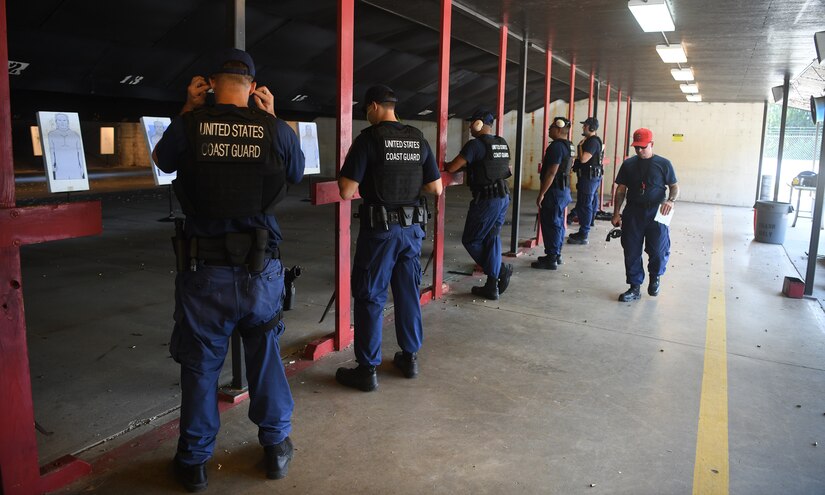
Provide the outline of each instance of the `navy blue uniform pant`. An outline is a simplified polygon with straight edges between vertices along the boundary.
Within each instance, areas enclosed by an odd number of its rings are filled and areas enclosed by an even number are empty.
[[[419,225],[404,227],[397,225],[390,225],[387,231],[361,227],[357,241],[351,280],[352,293],[354,300],[354,349],[356,360],[359,364],[376,366],[381,363],[381,351],[383,312],[390,285],[393,293],[396,338],[402,350],[413,353],[420,349],[423,338],[419,288],[421,277],[420,254],[424,232]]]
[[[542,232],[545,248],[545,255],[560,255],[566,230],[566,220],[564,215],[564,211],[567,206],[572,200],[569,188],[561,189],[551,187],[545,194],[540,210],[540,216]]]
[[[601,177],[591,178],[580,177],[577,183],[577,196],[576,205],[573,212],[578,219],[580,228],[579,231],[583,233],[586,237],[589,233],[592,224],[595,219],[595,215],[598,210],[598,188],[601,181]]]
[[[642,258],[643,247],[648,256],[648,273],[652,276],[662,276],[665,272],[670,252],[669,227],[654,220],[660,205],[648,206],[627,204],[622,213],[622,230],[621,243],[623,247],[626,272],[627,283],[633,285],[641,285],[645,277]]]
[[[284,294],[284,270],[279,259],[271,259],[260,274],[250,274],[245,267],[232,267],[200,265],[197,270],[177,274],[175,324],[170,346],[170,354],[181,366],[181,393],[180,435],[177,456],[183,464],[192,465],[205,462],[211,457],[220,424],[217,402],[218,380],[229,346],[231,334],[237,328],[242,334],[250,396],[249,417],[259,428],[259,442],[264,446],[277,444],[284,440],[291,431],[291,417],[294,404],[280,355],[279,338],[285,329],[283,321],[267,332],[255,328],[273,320],[281,311]]]
[[[473,199],[470,204],[465,223],[462,239],[462,243],[472,258],[483,270],[486,275],[495,278],[499,276],[502,249],[500,235],[510,201],[509,195],[504,197],[485,199]]]

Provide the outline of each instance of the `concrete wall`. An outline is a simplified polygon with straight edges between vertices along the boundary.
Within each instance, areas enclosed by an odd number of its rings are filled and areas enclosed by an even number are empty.
[[[648,127],[654,132],[654,153],[668,158],[674,165],[679,182],[682,199],[687,201],[738,206],[753,206],[756,187],[761,134],[763,103],[649,103],[639,102],[632,105],[631,128]]]

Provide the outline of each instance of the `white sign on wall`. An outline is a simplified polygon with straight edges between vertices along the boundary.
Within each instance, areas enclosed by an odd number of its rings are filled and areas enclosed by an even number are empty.
[[[50,193],[89,190],[89,183],[78,114],[71,112],[62,112],[40,111],[36,114],[42,140],[44,163]]]
[[[159,169],[152,158],[152,153],[156,145],[160,140],[172,120],[168,117],[162,117],[142,116],[141,123],[144,130],[144,134],[152,168],[154,180],[156,185],[169,185],[176,177],[176,172],[167,173]]]

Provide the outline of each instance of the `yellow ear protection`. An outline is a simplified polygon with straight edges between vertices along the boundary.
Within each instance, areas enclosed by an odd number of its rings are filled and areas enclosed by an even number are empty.
[[[471,125],[471,129],[475,132],[480,132],[482,129],[484,124],[482,120],[478,119],[473,121]]]

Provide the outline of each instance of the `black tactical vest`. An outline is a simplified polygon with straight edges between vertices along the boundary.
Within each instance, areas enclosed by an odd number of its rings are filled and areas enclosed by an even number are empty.
[[[559,189],[564,189],[570,186],[570,174],[573,161],[571,148],[573,144],[566,140],[560,139],[560,140],[565,146],[568,152],[559,165],[551,187]],[[556,140],[553,141],[555,144]]]
[[[480,139],[484,144],[486,149],[486,154],[483,160],[472,163],[468,165],[468,184],[472,190],[474,189],[490,185],[501,179],[506,179],[510,174],[509,166],[510,158],[510,152],[508,144],[502,137],[489,135],[481,135],[476,139]]]
[[[200,109],[184,114],[187,139],[192,150],[188,163],[182,165],[173,184],[185,214],[202,217],[220,219],[248,217],[262,213],[273,214],[275,206],[285,194],[285,167],[277,153],[273,151],[276,139],[274,117],[259,109],[251,108],[220,106]]]
[[[376,203],[386,206],[409,206],[418,204],[423,184],[423,167],[425,140],[420,130],[410,126],[399,127],[392,122],[383,122],[361,131],[372,139],[377,156],[370,169],[373,180],[374,199]],[[373,200],[367,196],[366,200]]]
[[[601,139],[598,136],[594,135],[585,139],[581,144],[574,168],[578,172],[587,175],[596,169],[602,167],[604,147]],[[584,144],[590,139],[595,139],[599,145],[599,153],[591,156],[590,160],[584,163],[580,162],[581,151],[584,147]]]

